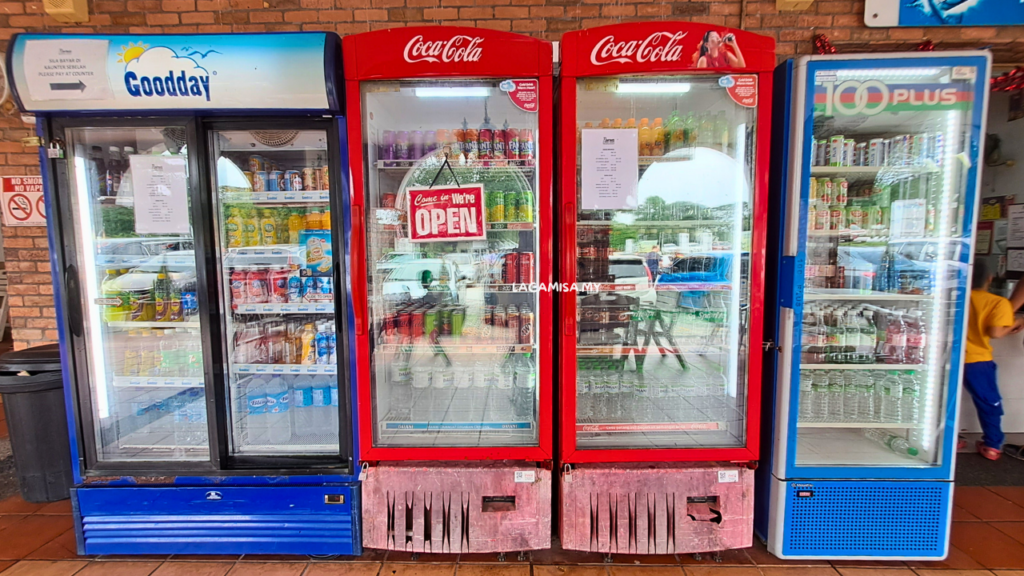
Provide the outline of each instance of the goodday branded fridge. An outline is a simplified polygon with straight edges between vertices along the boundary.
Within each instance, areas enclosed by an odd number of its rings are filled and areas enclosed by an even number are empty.
[[[779,346],[766,352],[766,373],[774,376],[774,402],[764,412],[774,431],[766,440],[759,472],[757,529],[774,555],[786,558],[938,559],[947,556],[951,518],[958,410],[983,142],[991,61],[988,52],[953,52],[938,54],[894,54],[803,57],[779,66],[775,148],[786,154],[773,178],[777,227],[768,252],[778,262],[768,290],[777,292],[778,310],[770,315],[766,336]]]
[[[564,35],[560,84],[560,182],[557,201],[561,284],[559,326],[561,543],[565,548],[613,554],[695,553],[750,546],[753,511],[753,467],[758,459],[762,321],[772,73],[775,63],[773,38],[699,23],[653,22],[605,26]]]
[[[255,553],[360,554],[356,437],[350,400],[345,236],[348,232],[346,134],[340,95],[340,39],[329,32],[280,34],[92,36],[21,34],[14,37],[7,61],[19,107],[35,114],[45,186],[54,286],[75,472],[72,498],[79,554]]]
[[[346,36],[343,41],[352,167],[352,276],[360,450],[362,457],[364,547],[418,552],[506,552],[550,547],[552,432],[552,234],[552,44],[525,36],[482,29],[450,27],[410,27]]]

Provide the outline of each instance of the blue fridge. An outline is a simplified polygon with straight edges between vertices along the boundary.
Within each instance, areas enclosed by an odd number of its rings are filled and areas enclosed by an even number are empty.
[[[346,275],[349,235],[347,142],[340,80],[340,39],[331,32],[215,35],[15,35],[8,54],[9,81],[21,110],[35,114],[48,220],[55,307],[59,327],[75,482],[72,497],[79,554],[361,554],[360,501],[351,360],[351,297]]]
[[[987,52],[927,53],[813,56],[783,63],[776,71],[775,149],[783,154],[773,173],[773,212],[766,300],[779,302],[775,314],[766,314],[766,385],[764,422],[773,429],[763,435],[762,462],[758,471],[756,529],[771,553],[781,558],[940,559],[948,554],[961,378],[991,59]]]

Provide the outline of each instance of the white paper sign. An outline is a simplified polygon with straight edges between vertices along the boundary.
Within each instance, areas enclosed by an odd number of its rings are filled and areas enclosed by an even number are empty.
[[[536,471],[522,471],[518,470],[514,472],[514,482],[519,483],[532,483],[536,481]]]
[[[739,470],[719,470],[718,473],[718,483],[734,483],[739,481]]]
[[[925,201],[921,199],[912,199],[910,200],[899,200],[892,202],[890,221],[891,237],[895,239],[923,237],[925,232],[927,211]]]
[[[60,40],[28,40],[25,45],[25,67],[30,97],[34,100],[101,100],[113,97],[108,82],[107,62],[109,41],[96,39],[64,39]]]
[[[1007,263],[1006,267],[1007,271],[1020,272],[1024,272],[1024,250],[1019,250],[1009,249],[1007,255]]]
[[[188,211],[188,194],[186,160],[184,156],[131,155],[130,160],[135,216],[135,231],[140,234],[191,234]]]
[[[1013,204],[1008,207],[1008,217],[1007,246],[1013,248],[1024,248],[1024,204]]]
[[[638,205],[637,187],[638,183],[638,132],[634,129],[591,129],[582,131],[582,179],[581,208],[585,210],[604,210],[608,209],[635,210]]]

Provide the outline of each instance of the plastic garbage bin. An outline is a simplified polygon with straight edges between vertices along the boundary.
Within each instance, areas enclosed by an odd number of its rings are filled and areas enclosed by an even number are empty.
[[[73,481],[59,345],[48,345],[7,353],[0,357],[0,386],[14,460],[22,497],[28,502],[50,502],[68,498]]]

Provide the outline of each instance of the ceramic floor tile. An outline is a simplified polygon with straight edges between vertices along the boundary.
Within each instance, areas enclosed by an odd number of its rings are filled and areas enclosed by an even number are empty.
[[[743,549],[734,549],[730,550],[720,551],[721,561],[717,562],[713,553],[701,553],[698,559],[695,554],[677,554],[681,564],[688,565],[700,564],[705,565],[727,566],[744,565],[752,565],[754,562],[746,553]]]
[[[852,568],[907,568],[906,562],[891,560],[836,560],[831,562],[832,567],[843,568],[847,567]]]
[[[305,563],[309,561],[308,556],[302,555],[263,554],[246,554],[241,557],[240,562],[300,562]]]
[[[65,499],[59,501],[46,504],[35,513],[41,514],[65,514],[69,515],[72,514],[71,501],[70,499]]]
[[[455,573],[456,564],[395,563],[385,563],[380,572],[380,576],[453,576]]]
[[[457,568],[457,576],[530,576],[531,573],[529,564],[524,563],[504,565],[500,564],[472,564],[460,563]]]
[[[603,566],[578,566],[556,565],[533,565],[533,576],[608,576],[607,567]]]
[[[41,547],[30,553],[24,558],[29,559],[47,559],[51,560],[70,559],[75,559],[79,558],[77,551],[77,545],[75,532],[73,527]]]
[[[651,565],[643,566],[633,566],[611,565],[609,569],[610,576],[685,576],[681,566],[655,566]],[[458,576],[462,576],[461,569]]]
[[[946,560],[937,561],[907,561],[908,566],[915,569],[957,569],[968,570],[985,568],[980,564],[964,552],[951,544]]]
[[[988,570],[947,570],[925,569],[919,569],[915,571],[918,576],[993,576],[992,572]]]
[[[294,562],[266,562],[262,563],[236,563],[228,573],[228,576],[301,576],[306,568],[307,564]]]
[[[195,555],[181,554],[176,554],[169,557],[168,560],[175,561],[195,561],[218,562],[233,562],[237,561],[242,557],[239,555],[203,555],[199,554]]]
[[[1024,568],[1024,545],[989,525],[985,523],[961,523],[953,523],[951,538],[951,543],[962,550],[985,568],[1016,569]]]
[[[389,551],[386,560],[389,562],[408,562],[431,563],[455,563],[459,561],[459,554],[441,553],[422,553],[416,554],[404,551]]]
[[[459,554],[458,559],[458,564],[488,564],[492,563],[509,564],[529,564],[534,555],[538,551],[526,551],[524,559],[520,560],[518,552],[506,554],[504,561],[499,560],[499,555],[496,553],[479,553]],[[393,552],[390,554],[403,554],[398,552]],[[392,557],[389,555],[388,560]]]
[[[380,562],[325,562],[323,563],[313,563],[308,566],[303,576],[378,576],[382,566]]]
[[[87,563],[86,561],[59,561],[27,560],[18,562],[3,572],[3,576],[70,576],[76,573],[84,567]]]
[[[674,566],[679,564],[679,558],[675,555],[653,555],[631,554],[614,554],[612,563],[609,566],[639,566],[644,565],[659,566]]]
[[[978,517],[972,514],[959,506],[954,505],[953,509],[952,518],[953,521],[982,521]]]
[[[171,555],[102,555],[95,558],[98,561],[164,561],[169,559]]]
[[[71,516],[51,516],[33,515],[25,518],[0,531],[0,542],[5,543],[0,549],[0,559],[20,559],[25,557],[73,527],[73,522]]]
[[[1019,542],[1024,543],[1024,522],[991,522],[990,525]]]
[[[997,576],[1024,576],[1024,571],[1010,570],[996,570],[992,572]]]
[[[152,576],[225,576],[229,570],[234,566],[230,563],[216,562],[203,563],[201,562],[169,562],[162,563],[158,569],[152,573]]]
[[[986,487],[990,490],[1011,501],[1020,506],[1024,507],[1024,486],[1001,486],[999,487]]]
[[[122,562],[92,562],[74,576],[148,576],[154,572],[162,563],[158,561],[149,561],[139,562],[126,561]]]
[[[1019,506],[996,493],[982,487],[976,487],[956,486],[954,500],[955,504],[971,514],[984,521],[1024,521],[1024,507]]]
[[[11,560],[7,560],[9,561],[0,561],[0,572],[2,572],[15,563],[17,561]]]
[[[880,568],[858,567],[837,567],[836,570],[843,576],[914,576],[915,572],[908,568]]]
[[[559,542],[553,542],[552,548],[543,550],[535,550],[530,552],[530,556],[533,564],[549,565],[574,564],[604,564],[604,555],[594,552],[587,552],[572,550],[566,550],[561,548]]]
[[[764,576],[837,576],[837,572],[832,567],[818,566],[768,566],[759,568]]]
[[[20,495],[14,495],[0,502],[0,514],[31,514],[37,511],[47,504],[43,504],[29,503],[22,499]]]
[[[28,515],[25,514],[5,514],[0,516],[0,530],[2,530],[10,525],[23,519]]]
[[[757,567],[699,566],[685,566],[684,571],[687,576],[762,576],[761,572]]]
[[[745,549],[746,554],[757,566],[830,566],[829,561],[825,560],[795,560],[781,559],[770,553],[767,549],[766,545],[760,541],[760,539],[755,537],[753,546],[749,548]]]

